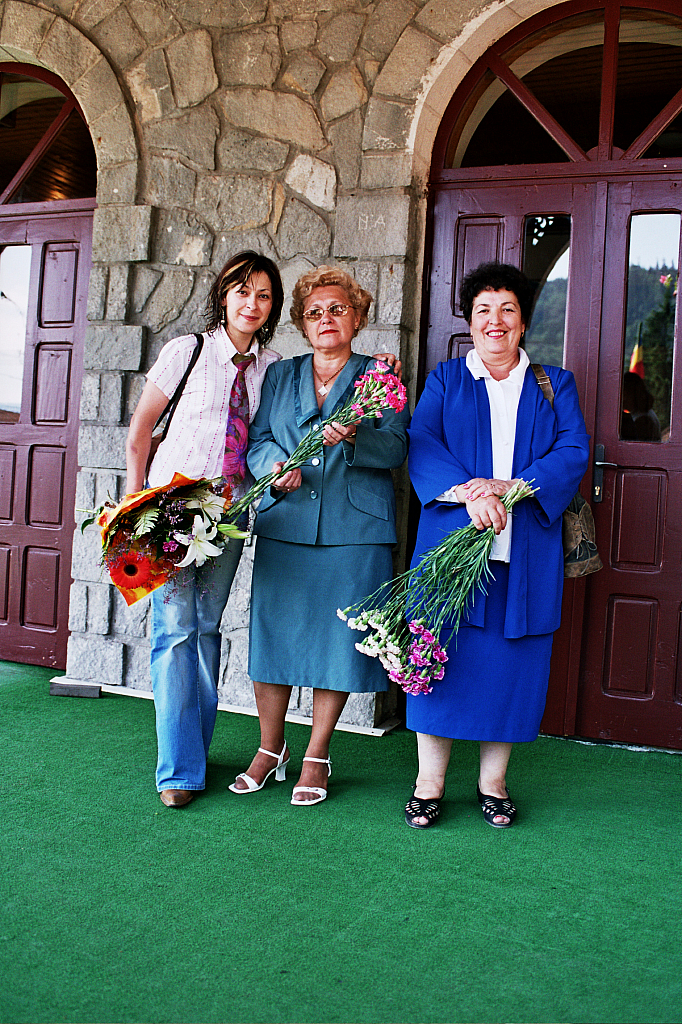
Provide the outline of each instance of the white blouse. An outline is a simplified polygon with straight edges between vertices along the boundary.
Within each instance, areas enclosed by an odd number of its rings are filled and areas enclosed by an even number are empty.
[[[474,348],[466,355],[466,366],[475,379],[484,379],[490,407],[493,468],[493,478],[501,480],[511,480],[512,474],[517,412],[526,371],[531,362],[525,350],[519,348],[519,363],[504,380],[496,381],[486,368]],[[505,528],[494,540],[490,558],[499,561],[509,562],[512,532],[512,518],[510,514]],[[456,502],[452,488],[440,496],[440,500]],[[456,485],[467,481],[458,481]]]

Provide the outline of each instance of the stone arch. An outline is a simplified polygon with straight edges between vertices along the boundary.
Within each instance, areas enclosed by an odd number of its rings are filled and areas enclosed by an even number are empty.
[[[0,32],[0,60],[33,64],[55,73],[68,85],[81,107],[95,147],[98,170],[98,202],[134,202],[139,152],[132,119],[117,78],[103,54],[88,38],[71,23],[53,12],[16,0],[7,0],[1,15]],[[127,181],[126,193],[101,185],[115,169],[117,181]]]
[[[362,147],[362,184],[370,188],[423,185],[427,179],[433,142],[446,107],[457,87],[475,61],[498,39],[532,16],[554,5],[550,0],[497,0],[468,21],[457,0],[431,0],[405,27],[388,55],[374,84],[367,112]]]

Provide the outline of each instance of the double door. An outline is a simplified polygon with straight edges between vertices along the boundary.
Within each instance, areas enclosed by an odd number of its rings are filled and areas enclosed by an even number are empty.
[[[574,373],[593,448],[593,459],[580,489],[592,503],[603,570],[583,580],[566,581],[561,628],[555,637],[548,702],[542,731],[682,749],[682,531],[678,525],[682,483],[682,392],[677,345],[680,327],[676,316],[682,191],[674,180],[614,181],[567,180],[499,185],[439,185],[433,204],[431,263],[428,272],[428,334],[422,353],[423,377],[441,360],[464,353],[472,343],[456,299],[463,275],[483,261],[500,260],[521,267],[536,285],[536,300],[526,345],[531,361],[563,365]]]
[[[7,215],[0,218],[0,351],[2,370],[0,377],[0,659],[65,668],[77,460],[78,425],[92,225],[92,211],[29,218]]]

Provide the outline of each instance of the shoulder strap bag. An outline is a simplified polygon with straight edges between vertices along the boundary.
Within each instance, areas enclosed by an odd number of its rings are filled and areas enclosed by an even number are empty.
[[[202,350],[204,339],[202,334],[196,333],[194,336],[198,342],[192,353],[188,366],[173,395],[157,420],[152,432],[150,450],[145,469],[145,478],[148,474],[151,464],[161,443],[165,440],[172,419],[186,384]],[[158,434],[154,433],[163,421],[167,417],[165,425],[162,432]]]
[[[603,567],[596,545],[596,531],[591,507],[578,490],[563,514],[562,533],[564,556],[564,577],[571,578],[584,576],[597,571]],[[544,396],[553,408],[554,392],[551,382],[542,365],[533,363],[532,368]]]

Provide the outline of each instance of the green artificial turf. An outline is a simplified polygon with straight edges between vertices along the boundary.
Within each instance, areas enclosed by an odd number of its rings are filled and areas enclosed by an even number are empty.
[[[293,770],[285,785],[271,780],[262,792],[239,798],[226,790],[235,773],[246,768],[258,742],[256,719],[220,713],[205,793],[181,811],[163,808],[154,787],[155,740],[152,702],[107,695],[98,700],[48,696],[49,671],[0,662],[1,797],[3,810],[0,1022],[67,1024],[198,1022],[205,1024],[371,1024],[457,1024],[461,1022],[680,1022],[682,1013],[680,756],[544,739],[516,748],[507,778],[520,814],[513,829],[495,831],[484,823],[476,797],[476,744],[455,744],[441,824],[425,832],[405,827],[402,810],[415,774],[414,737],[402,730],[377,739],[338,732],[333,741],[334,772],[327,802],[308,809],[288,805],[309,730],[288,725]]]

